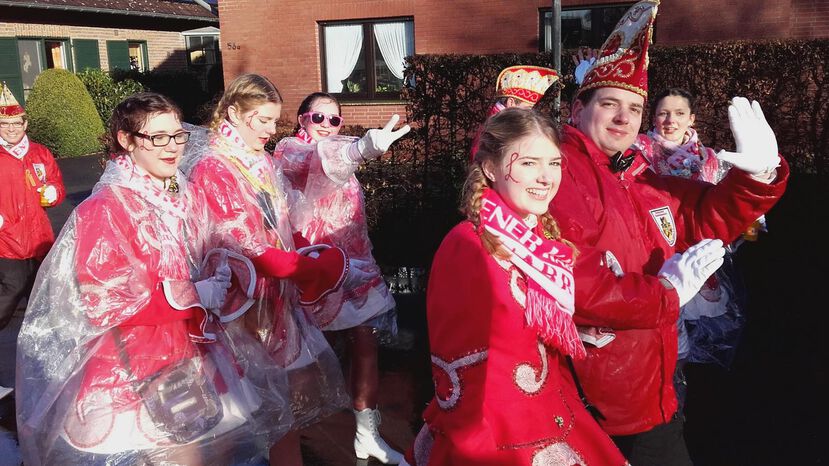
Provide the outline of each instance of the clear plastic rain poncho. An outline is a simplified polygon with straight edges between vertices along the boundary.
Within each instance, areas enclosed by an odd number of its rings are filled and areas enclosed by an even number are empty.
[[[19,436],[25,464],[33,466],[44,464],[82,465],[185,464],[201,461],[211,464],[232,464],[257,459],[288,429],[291,419],[286,397],[287,383],[285,372],[267,362],[268,356],[256,341],[229,328],[225,330],[201,306],[192,280],[199,280],[199,262],[187,249],[203,233],[196,221],[204,218],[204,202],[193,199],[186,182],[179,179],[181,194],[170,194],[125,155],[111,160],[91,196],[74,210],[40,269],[18,339],[17,366],[17,414]]]
[[[250,258],[261,256],[271,247],[291,252],[295,250],[282,175],[275,169],[271,157],[253,151],[230,124],[224,122],[216,132],[208,132],[202,128],[188,127],[193,133],[185,154],[183,169],[195,190],[201,192],[208,201],[208,219],[210,234],[205,237],[205,250],[221,247]],[[287,368],[295,430],[301,428],[350,405],[339,362],[319,329],[310,323],[298,304],[298,289],[290,280],[259,276],[257,284],[254,303],[245,316],[230,325],[242,327],[261,341],[276,365]]]
[[[733,253],[739,245],[739,241],[727,248],[725,263],[703,286],[701,290],[681,310],[678,326],[679,340],[678,348],[679,358],[696,363],[715,363],[727,368],[731,365],[745,321],[743,310],[745,290],[740,275],[733,262]],[[676,176],[716,184],[726,176],[731,165],[717,159],[713,150],[704,146],[699,142],[697,133],[690,127],[685,144],[675,144],[663,138],[653,130],[648,133],[652,140],[652,152],[648,157],[655,172],[667,176]]]
[[[323,243],[343,248],[352,259],[358,259],[369,263],[365,270],[376,273],[377,277],[353,289],[342,288],[321,303],[308,309],[310,318],[324,331],[340,330],[364,324],[395,334],[397,329],[394,308],[395,302],[372,255],[372,248],[367,229],[363,192],[359,182],[354,174],[362,158],[355,155],[357,137],[333,136],[316,143],[307,143],[296,137],[285,138],[278,143],[274,152],[274,160],[281,170],[291,189],[288,198],[292,227],[312,244]]]

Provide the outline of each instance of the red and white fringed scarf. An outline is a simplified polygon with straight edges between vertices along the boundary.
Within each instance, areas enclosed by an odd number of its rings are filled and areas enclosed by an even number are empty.
[[[24,135],[22,139],[17,144],[13,145],[4,140],[5,139],[0,138],[0,144],[12,155],[19,160],[23,158],[28,152],[30,147],[30,143],[27,135]]]
[[[583,358],[586,353],[572,318],[574,311],[573,251],[570,247],[560,241],[548,239],[538,234],[507,206],[496,192],[485,188],[480,214],[481,227],[498,238],[502,244],[511,254],[510,261],[526,275],[528,284],[525,312],[526,323],[537,330],[540,337],[544,342],[577,359]]]
[[[294,136],[302,141],[303,143],[308,144],[314,144],[316,141],[307,133],[303,127],[300,127],[296,132]]]

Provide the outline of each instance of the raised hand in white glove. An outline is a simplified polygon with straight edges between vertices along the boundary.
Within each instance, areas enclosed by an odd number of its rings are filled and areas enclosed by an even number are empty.
[[[357,288],[379,276],[372,268],[372,262],[353,258],[349,260],[349,271],[342,285],[344,289],[349,290]]]
[[[757,101],[750,103],[745,97],[734,97],[728,109],[730,126],[736,145],[736,152],[721,150],[716,155],[718,159],[725,161],[750,174],[757,175],[769,173],[780,165],[777,140],[763,113],[762,109]]]
[[[583,54],[583,48],[579,48],[576,55],[571,56],[575,65],[574,76],[577,84],[581,85],[588,71],[596,61],[595,51],[591,48],[587,48]]]
[[[221,266],[219,266],[213,276],[207,279],[199,281],[194,284],[200,299],[201,304],[208,309],[219,309],[223,304],[227,294],[227,291],[230,286],[230,270],[226,263]],[[223,272],[223,267],[227,268],[227,272]]]
[[[54,203],[58,199],[57,191],[55,187],[51,185],[47,185],[42,192],[42,197],[50,204]]]
[[[370,129],[357,143],[357,150],[362,159],[369,160],[379,157],[386,152],[393,143],[408,133],[411,129],[408,124],[397,130],[393,130],[400,118],[398,114],[394,114],[387,123],[383,129]]]
[[[721,240],[705,239],[690,247],[683,255],[678,253],[667,259],[660,270],[658,275],[668,281],[678,293],[681,307],[692,299],[698,292],[707,279],[723,264],[725,251]]]

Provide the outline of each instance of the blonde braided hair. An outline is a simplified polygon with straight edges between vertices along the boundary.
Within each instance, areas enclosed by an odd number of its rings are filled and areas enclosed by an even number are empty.
[[[493,184],[484,174],[482,166],[485,161],[489,160],[496,164],[500,163],[505,156],[507,147],[515,141],[531,134],[541,134],[548,138],[558,147],[560,144],[557,130],[548,118],[533,110],[520,108],[508,108],[489,118],[485,124],[480,137],[478,149],[474,161],[470,164],[462,192],[461,211],[479,232],[482,244],[488,252],[502,259],[508,259],[510,255],[495,236],[481,228],[480,215],[483,193],[485,188],[493,188]],[[546,238],[562,241],[573,249],[575,258],[577,251],[572,243],[562,238],[560,229],[555,219],[548,212],[539,217]]]

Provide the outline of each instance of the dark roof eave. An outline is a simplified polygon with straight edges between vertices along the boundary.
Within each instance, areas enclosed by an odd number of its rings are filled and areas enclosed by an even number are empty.
[[[55,10],[88,12],[94,13],[124,15],[127,16],[139,16],[159,18],[198,21],[214,24],[220,23],[218,17],[210,17],[183,15],[168,14],[162,13],[133,11],[87,7],[27,3],[23,3],[14,1],[0,0],[0,6],[8,6],[25,8]]]

